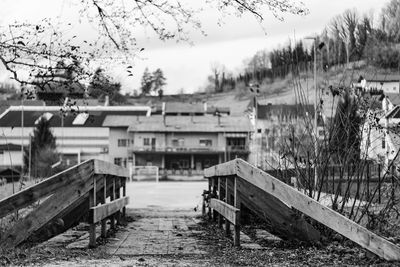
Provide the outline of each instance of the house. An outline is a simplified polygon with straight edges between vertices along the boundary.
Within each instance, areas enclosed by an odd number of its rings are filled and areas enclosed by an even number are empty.
[[[154,115],[149,117],[129,116],[120,116],[108,115],[102,125],[110,129],[110,158],[114,163],[132,168],[136,166],[157,166],[163,176],[184,175],[202,175],[203,169],[238,157],[248,160],[249,151],[249,139],[251,128],[249,120],[244,117],[216,116],[206,115],[178,116]]]
[[[0,133],[1,131],[0,144],[4,147],[7,143],[23,145],[28,148],[30,137],[40,118],[44,118],[50,121],[50,126],[56,138],[57,151],[61,154],[63,159],[67,165],[72,165],[91,158],[95,158],[104,160],[108,160],[109,140],[109,129],[102,126],[106,117],[110,115],[121,116],[127,115],[132,116],[149,116],[151,111],[150,107],[142,106],[122,106],[118,107],[112,106],[72,106],[68,112],[60,112],[61,106],[11,106],[0,115]],[[22,164],[22,156],[20,151],[14,151],[12,160],[14,166]],[[5,156],[3,160],[5,163]]]
[[[354,87],[367,91],[388,93],[391,94],[399,94],[400,92],[400,75],[398,74],[374,74],[376,75],[371,75],[364,77],[360,76],[358,83],[352,84],[355,86]]]

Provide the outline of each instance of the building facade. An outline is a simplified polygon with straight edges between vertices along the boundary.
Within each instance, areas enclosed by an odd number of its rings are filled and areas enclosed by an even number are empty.
[[[163,176],[184,175],[203,175],[203,169],[239,157],[247,160],[250,152],[249,147],[249,140],[251,129],[249,119],[242,117],[233,117],[227,116],[221,117],[209,115],[197,116],[176,116],[154,115],[150,117],[107,116],[103,126],[110,128],[110,144],[109,157],[114,163],[132,168],[136,166],[157,166]]]
[[[73,165],[88,159],[95,158],[104,160],[108,160],[109,140],[109,129],[102,126],[107,115],[125,116],[123,115],[150,116],[150,107],[128,106],[121,107],[105,106],[95,106],[73,107],[74,111],[60,112],[60,106],[11,106],[0,115],[0,146],[5,148],[10,147],[20,146],[29,147],[30,138],[40,118],[44,118],[49,120],[51,129],[56,139],[57,152],[61,155],[62,159],[66,165]],[[3,149],[3,164],[22,167],[22,153],[20,149],[11,151]],[[6,157],[12,154],[12,163]]]

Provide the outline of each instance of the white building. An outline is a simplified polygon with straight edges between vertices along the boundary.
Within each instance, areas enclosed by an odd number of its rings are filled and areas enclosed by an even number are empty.
[[[73,112],[61,113],[60,106],[11,106],[0,115],[0,144],[3,148],[1,157],[0,166],[6,167],[6,165],[21,166],[22,162],[22,156],[21,151],[14,149],[15,145],[29,147],[29,138],[41,117],[43,117],[49,120],[51,129],[56,139],[57,151],[61,154],[63,159],[67,165],[75,164],[91,158],[95,158],[104,160],[108,160],[109,142],[109,128],[102,126],[106,116],[111,115],[149,116],[152,108],[144,106],[93,106],[75,107]],[[9,151],[5,148],[11,145],[14,151]],[[11,154],[11,161],[8,159]]]

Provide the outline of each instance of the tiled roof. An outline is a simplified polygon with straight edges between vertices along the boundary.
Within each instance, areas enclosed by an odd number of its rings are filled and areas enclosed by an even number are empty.
[[[372,82],[370,81],[379,82],[381,81],[386,82],[400,82],[400,75],[396,74],[374,74],[376,75],[372,75],[365,77],[365,78],[367,82]]]
[[[128,131],[135,132],[251,132],[252,128],[249,120],[245,117],[235,117],[225,116],[219,118],[215,116],[165,116],[165,124],[164,121],[164,116],[159,115],[155,115],[150,117],[141,117],[129,126]],[[114,118],[110,118],[111,121]]]
[[[306,111],[311,116],[313,116],[314,112],[314,106],[312,105],[298,105],[280,104],[260,105],[259,103],[257,111],[257,115],[259,119],[267,119],[271,117],[271,116],[296,117],[302,116]]]
[[[188,113],[204,113],[204,104],[200,103],[194,103],[174,102],[166,102],[165,105],[165,113],[168,114]]]
[[[64,117],[62,123],[60,108],[59,106],[45,106],[43,107],[24,107],[24,127],[35,127],[35,121],[45,113],[49,113],[53,114],[50,120],[50,127],[61,127],[63,122],[64,127],[102,127],[105,118],[109,115],[125,115],[146,116],[149,112],[149,107],[135,107],[131,106],[115,107],[95,106],[97,107],[80,107],[79,112],[87,112],[89,116],[82,125],[73,124],[78,114],[77,112],[73,113],[69,113]],[[0,116],[0,125],[3,127],[21,127],[21,106],[16,107],[11,107],[4,113]]]

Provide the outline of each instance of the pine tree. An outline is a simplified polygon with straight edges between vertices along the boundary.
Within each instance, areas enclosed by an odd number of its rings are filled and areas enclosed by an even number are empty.
[[[59,156],[56,150],[56,139],[53,134],[50,128],[50,122],[46,118],[42,117],[39,121],[34,130],[30,146],[24,150],[24,163],[25,171],[28,171],[29,165],[29,158],[31,159],[30,164],[32,177],[39,177],[43,178],[47,177],[51,175],[53,170],[52,170],[51,166],[59,160]]]
[[[141,91],[143,95],[147,95],[151,92],[153,85],[153,78],[149,71],[150,70],[146,67],[143,74],[141,82]]]
[[[162,90],[163,86],[166,85],[166,78],[165,78],[163,73],[161,69],[159,68],[154,71],[152,77],[153,75],[153,86],[152,90],[155,92],[157,92],[160,90]]]

